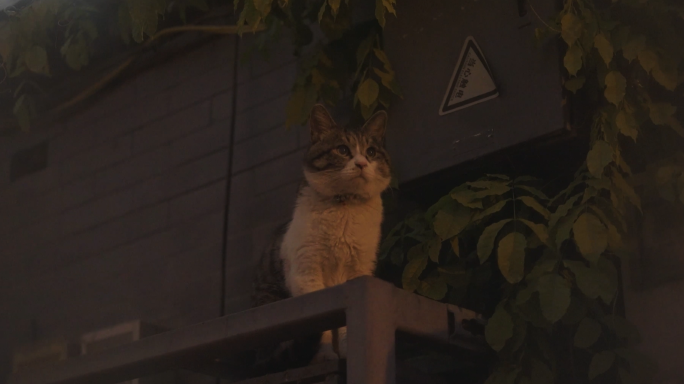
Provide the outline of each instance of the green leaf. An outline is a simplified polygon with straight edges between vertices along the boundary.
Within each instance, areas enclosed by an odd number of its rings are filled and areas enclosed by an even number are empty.
[[[47,65],[48,63],[47,53],[43,47],[39,46],[34,46],[27,50],[24,56],[24,61],[27,67],[31,72],[43,74],[47,74],[49,73]]]
[[[376,4],[375,13],[376,18],[381,27],[384,28],[386,20],[385,16],[386,12],[386,9],[383,3],[383,0],[376,0]]]
[[[623,54],[626,59],[630,62],[638,57],[638,55],[641,51],[645,49],[646,45],[646,36],[639,35],[631,40],[623,46]]]
[[[442,245],[442,242],[440,238],[436,237],[433,237],[427,244],[427,248],[429,257],[432,261],[437,263],[439,260],[439,256]]]
[[[454,253],[457,257],[460,257],[460,251],[459,240],[458,236],[456,236],[451,239],[450,243],[452,247],[452,249]]]
[[[651,74],[655,80],[668,90],[674,91],[678,85],[679,81],[679,76],[677,68],[677,65],[674,61],[665,59],[661,59],[657,66],[653,68]]]
[[[594,144],[592,149],[589,152],[587,156],[587,167],[592,176],[599,179],[602,178],[605,167],[613,161],[614,150],[606,141],[601,140],[597,140]]]
[[[497,196],[504,195],[512,189],[505,183],[497,182],[499,183],[495,183],[490,187],[485,189],[474,193],[474,198],[481,199],[490,196]]]
[[[126,1],[119,2],[118,15],[118,26],[120,35],[124,43],[128,45],[131,39],[131,33],[132,29],[130,12]]]
[[[359,85],[356,95],[363,106],[370,106],[377,101],[379,94],[379,86],[375,80],[369,78]]]
[[[614,172],[612,178],[613,183],[619,190],[628,200],[629,202],[640,210],[641,210],[641,202],[640,198],[632,186],[628,184],[626,180],[622,176],[619,172]]]
[[[556,228],[555,237],[555,243],[558,251],[560,251],[563,242],[569,239],[572,228],[576,218],[581,212],[580,206],[573,210],[571,214],[560,219]]]
[[[577,45],[573,45],[569,47],[564,58],[564,65],[570,75],[575,76],[582,67],[583,61],[583,54],[581,48]]]
[[[535,264],[532,270],[527,274],[526,279],[529,282],[542,276],[554,271],[557,265],[559,260],[556,256],[549,253],[545,253]]]
[[[499,351],[505,346],[507,340],[509,340],[513,335],[513,330],[514,326],[511,315],[504,309],[502,305],[499,305],[492,316],[488,321],[485,330],[485,337],[487,342],[494,350]]]
[[[585,258],[591,262],[596,263],[601,255],[607,248],[608,233],[606,227],[597,217],[590,213],[584,213],[576,220],[573,226],[574,237],[580,251]]]
[[[383,4],[387,10],[387,11],[396,16],[396,11],[394,7],[396,0],[383,0]]]
[[[547,244],[549,239],[548,230],[546,226],[542,224],[538,224],[525,219],[518,219],[526,225],[532,230],[542,243]]]
[[[156,33],[158,25],[158,16],[164,14],[166,3],[154,0],[127,0],[128,10],[129,10],[132,35],[134,40],[139,43],[143,41],[145,35],[151,36]]]
[[[581,37],[584,27],[582,22],[580,18],[576,15],[571,13],[567,13],[562,17],[561,22],[561,35],[564,40],[569,46],[573,46],[577,40]]]
[[[602,330],[601,325],[596,321],[586,316],[580,323],[576,332],[574,336],[574,344],[576,347],[585,349],[590,347],[597,341],[601,334]]]
[[[615,122],[618,128],[622,134],[633,139],[636,143],[638,132],[639,125],[634,116],[630,114],[623,110],[622,110],[617,114]]]
[[[357,66],[361,69],[362,65],[374,44],[376,36],[373,32],[369,36],[360,43],[356,54],[357,62]]]
[[[583,88],[584,84],[585,84],[586,80],[584,76],[580,76],[578,77],[574,77],[566,80],[564,83],[565,88],[570,91],[574,94],[580,89]]]
[[[321,6],[318,13],[318,19],[319,23],[321,23],[325,14],[328,4],[327,1],[324,1]]]
[[[24,132],[30,132],[31,124],[31,113],[29,105],[29,96],[23,94],[15,103],[13,110],[14,115],[17,120],[21,130]]]
[[[536,188],[524,185],[520,185],[519,184],[515,185],[516,190],[517,189],[521,189],[526,191],[530,193],[534,196],[541,199],[546,200],[550,199],[543,193],[543,192]]]
[[[609,261],[605,260],[610,266],[604,264],[604,259],[602,258],[599,266],[593,267],[587,267],[582,262],[576,261],[564,261],[565,266],[572,271],[575,276],[575,280],[578,287],[582,293],[592,300],[601,297],[606,303],[610,303],[617,290],[617,272]]]
[[[478,221],[488,217],[489,216],[500,211],[501,211],[506,204],[511,201],[511,199],[508,199],[500,201],[499,202],[490,207],[483,211],[477,213],[475,216],[474,220]]]
[[[605,78],[605,82],[606,88],[604,92],[604,95],[608,101],[615,105],[619,105],[619,104],[623,99],[625,95],[626,91],[626,79],[620,72],[616,71],[612,71],[607,74]]]
[[[649,108],[649,116],[653,123],[657,125],[664,125],[668,123],[674,115],[676,113],[677,107],[674,106],[668,103],[650,103]]]
[[[658,66],[659,62],[659,58],[657,54],[653,51],[649,49],[644,49],[638,53],[638,60],[642,67],[647,73],[651,73],[652,70]]]
[[[525,250],[527,246],[527,242],[525,237],[522,233],[514,232],[507,235],[499,241],[498,252],[498,265],[501,272],[508,282],[512,284],[518,283],[523,279],[525,262]]]
[[[486,189],[499,189],[499,190],[503,187],[508,186],[510,182],[506,181],[504,182],[500,181],[488,180],[476,180],[478,181],[468,182],[465,184],[473,188]]]
[[[418,289],[418,293],[424,296],[434,300],[439,300],[443,299],[447,292],[448,288],[446,282],[440,278],[435,276],[436,277],[430,277],[420,282]]]
[[[382,83],[387,89],[391,90],[394,94],[398,95],[402,94],[396,81],[394,72],[384,72],[378,68],[374,68],[374,72],[380,77]]]
[[[476,199],[475,194],[472,190],[468,189],[466,185],[462,185],[451,191],[450,196],[461,204],[467,207],[472,208],[476,208],[483,209],[482,201]]]
[[[594,45],[605,62],[608,67],[612,60],[614,55],[614,51],[613,46],[608,37],[603,33],[598,33],[594,38]]]
[[[572,197],[565,202],[557,208],[555,212],[550,215],[549,222],[549,228],[554,228],[559,220],[567,215],[570,210],[582,195],[583,194],[577,194]]]
[[[499,232],[508,222],[513,221],[510,219],[506,219],[493,224],[492,224],[485,229],[480,237],[478,241],[477,248],[477,253],[481,263],[484,263],[489,257],[494,247],[494,243],[497,236]]]
[[[594,355],[591,361],[589,368],[588,376],[590,380],[594,380],[593,379],[609,370],[612,366],[615,360],[615,353],[611,351],[603,351]]]
[[[521,196],[516,199],[522,201],[524,204],[533,209],[539,213],[547,220],[550,216],[550,212],[543,206],[534,198],[529,196]]]
[[[328,0],[328,2],[332,10],[333,15],[337,15],[341,2],[341,0]]]
[[[571,291],[566,281],[560,276],[556,274],[549,274],[539,278],[538,283],[538,290],[540,298],[540,304],[544,317],[552,323],[554,323],[561,319],[566,312],[570,304],[571,296]]]
[[[427,254],[423,253],[418,257],[411,259],[411,255],[411,251],[409,251],[409,258],[410,260],[404,269],[402,276],[402,284],[404,289],[410,292],[414,291],[420,286],[420,282],[419,278],[422,273],[427,266],[428,260]]]
[[[470,209],[460,206],[459,208],[451,212],[440,210],[435,217],[434,224],[433,222],[435,233],[443,240],[449,239],[457,235],[463,231],[470,222]]]

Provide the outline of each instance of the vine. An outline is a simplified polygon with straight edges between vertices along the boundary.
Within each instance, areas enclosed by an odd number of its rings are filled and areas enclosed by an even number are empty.
[[[538,40],[560,37],[568,46],[563,61],[568,76],[563,85],[580,100],[590,100],[593,118],[590,134],[590,151],[571,184],[551,198],[538,188],[541,181],[526,176],[515,178],[495,174],[458,186],[423,213],[417,213],[397,225],[383,241],[380,257],[384,265],[401,267],[401,286],[430,298],[466,306],[491,315],[485,330],[485,338],[501,359],[487,383],[586,382],[599,378],[603,382],[648,383],[656,369],[651,361],[633,348],[639,341],[639,331],[618,312],[619,265],[633,254],[628,242],[631,212],[641,210],[641,196],[634,187],[634,174],[626,158],[637,165],[665,199],[675,204],[684,204],[684,181],[682,143],[683,129],[676,116],[675,92],[683,81],[684,42],[681,34],[684,6],[678,1],[619,1],[565,0],[562,11],[535,33]],[[483,294],[494,285],[494,299]],[[657,151],[647,149],[656,137]],[[660,147],[666,141],[677,144]]]
[[[171,34],[192,31],[219,34],[258,32],[257,45],[263,49],[279,38],[283,30],[289,30],[300,63],[299,72],[287,110],[287,126],[305,122],[312,105],[320,99],[333,106],[346,95],[352,95],[358,116],[368,117],[381,105],[388,108],[392,96],[400,93],[391,64],[382,50],[381,36],[387,13],[396,14],[394,8],[395,0],[377,0],[374,19],[363,23],[351,24],[356,0],[249,0],[232,2],[236,11],[241,7],[236,25],[186,25],[188,12],[206,13],[226,0],[146,0],[107,1],[94,3],[83,0],[39,0],[18,10],[8,9],[4,11],[5,20],[0,20],[0,53],[5,80],[0,83],[0,93],[11,92],[15,99],[13,112],[23,130],[28,130],[33,119],[44,112],[46,93],[42,88],[53,75],[62,78],[89,65],[105,38],[119,37],[119,44],[136,44],[132,54],[106,76],[68,101],[52,108],[51,113],[74,106],[94,94],[122,73],[140,54],[162,38]],[[318,30],[324,36],[313,41]]]

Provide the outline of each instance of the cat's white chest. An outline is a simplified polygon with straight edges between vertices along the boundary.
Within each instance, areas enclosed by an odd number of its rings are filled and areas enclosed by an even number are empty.
[[[363,275],[372,275],[375,268],[382,218],[382,204],[380,199],[363,204],[341,204],[324,207],[307,202],[305,197],[299,200],[290,226],[285,236],[281,250],[281,256],[284,262],[286,281],[301,274],[311,272],[319,275],[324,286],[331,286],[343,283],[355,277]]]

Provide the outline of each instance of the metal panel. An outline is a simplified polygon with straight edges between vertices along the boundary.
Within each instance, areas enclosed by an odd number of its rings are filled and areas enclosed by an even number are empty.
[[[562,129],[565,123],[558,47],[554,43],[536,48],[533,38],[538,21],[535,12],[543,17],[552,13],[554,1],[532,0],[533,10],[521,0],[453,0],[405,0],[397,3],[397,18],[388,17],[385,38],[385,49],[395,68],[403,94],[403,99],[397,99],[391,107],[387,146],[394,159],[402,183],[519,143],[527,141]],[[469,36],[473,37],[483,52],[499,90],[499,97],[440,117],[439,110],[465,41]]]

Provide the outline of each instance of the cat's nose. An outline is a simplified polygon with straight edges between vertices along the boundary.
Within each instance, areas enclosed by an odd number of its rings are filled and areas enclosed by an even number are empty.
[[[355,165],[360,169],[362,170],[366,167],[368,166],[368,162],[364,159],[359,159],[355,161]]]

